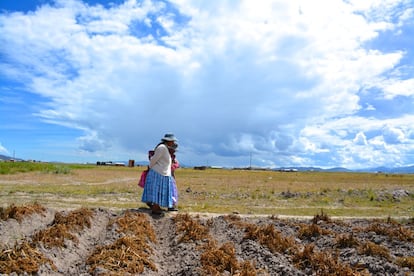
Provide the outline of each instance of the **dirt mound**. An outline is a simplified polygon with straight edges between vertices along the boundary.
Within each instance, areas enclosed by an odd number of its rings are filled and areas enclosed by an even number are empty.
[[[355,219],[351,220],[332,220],[325,214],[317,214],[311,219],[283,219],[276,217],[246,217],[235,215],[222,215],[208,216],[177,213],[167,213],[163,216],[152,217],[147,209],[127,210],[123,212],[101,209],[55,210],[37,205],[15,206],[0,210],[0,274],[77,275],[312,275],[414,275],[414,221],[374,220]]]

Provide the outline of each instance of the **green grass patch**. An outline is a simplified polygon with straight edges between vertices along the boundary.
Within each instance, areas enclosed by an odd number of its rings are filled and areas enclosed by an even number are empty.
[[[73,164],[53,163],[29,162],[0,162],[0,174],[4,175],[7,174],[11,174],[31,172],[39,172],[59,174],[68,174],[72,169],[91,168],[93,167],[90,165]]]

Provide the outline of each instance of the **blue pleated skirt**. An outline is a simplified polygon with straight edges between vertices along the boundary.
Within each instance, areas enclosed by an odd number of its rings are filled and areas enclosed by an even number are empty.
[[[144,190],[142,196],[142,202],[149,203],[154,203],[167,208],[173,207],[174,202],[173,201],[174,193],[173,184],[175,187],[175,181],[172,176],[164,176],[158,173],[154,170],[150,169],[147,175],[145,182]]]

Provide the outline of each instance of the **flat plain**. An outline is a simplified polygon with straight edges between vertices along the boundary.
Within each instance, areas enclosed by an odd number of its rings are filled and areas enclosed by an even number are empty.
[[[287,172],[256,170],[232,170],[218,169],[196,170],[189,168],[179,168],[176,173],[176,179],[179,192],[179,210],[186,212],[223,213],[301,216],[311,216],[323,210],[331,216],[354,217],[414,217],[414,174],[310,172]],[[0,174],[0,200],[2,204],[37,202],[52,207],[99,207],[124,209],[145,206],[141,201],[142,190],[137,184],[140,174],[145,167],[86,166],[78,165],[53,164],[47,169],[42,168],[30,171]]]

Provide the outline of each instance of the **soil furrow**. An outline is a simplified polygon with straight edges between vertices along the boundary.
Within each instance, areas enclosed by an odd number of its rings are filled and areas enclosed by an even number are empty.
[[[108,237],[107,234],[107,226],[110,219],[114,214],[101,209],[96,209],[91,219],[91,225],[76,233],[75,234],[77,238],[77,242],[66,240],[64,248],[54,247],[50,249],[41,246],[41,252],[55,264],[58,273],[62,275],[81,275],[87,271],[85,261],[94,249],[97,246],[107,242]],[[50,267],[42,267],[39,274],[48,274],[50,271]]]
[[[148,209],[125,210],[124,212],[100,209],[58,210],[48,208],[42,213],[27,214],[23,219],[11,217],[0,220],[0,274],[75,275],[214,275],[219,271],[221,275],[414,275],[414,225],[412,220],[395,221],[391,219],[373,220],[363,219],[335,220],[323,214],[319,214],[310,219],[292,219],[262,216],[258,217],[231,215],[205,216],[182,213],[167,213],[163,216],[157,217],[150,215]],[[57,230],[61,231],[52,239],[51,235]]]

